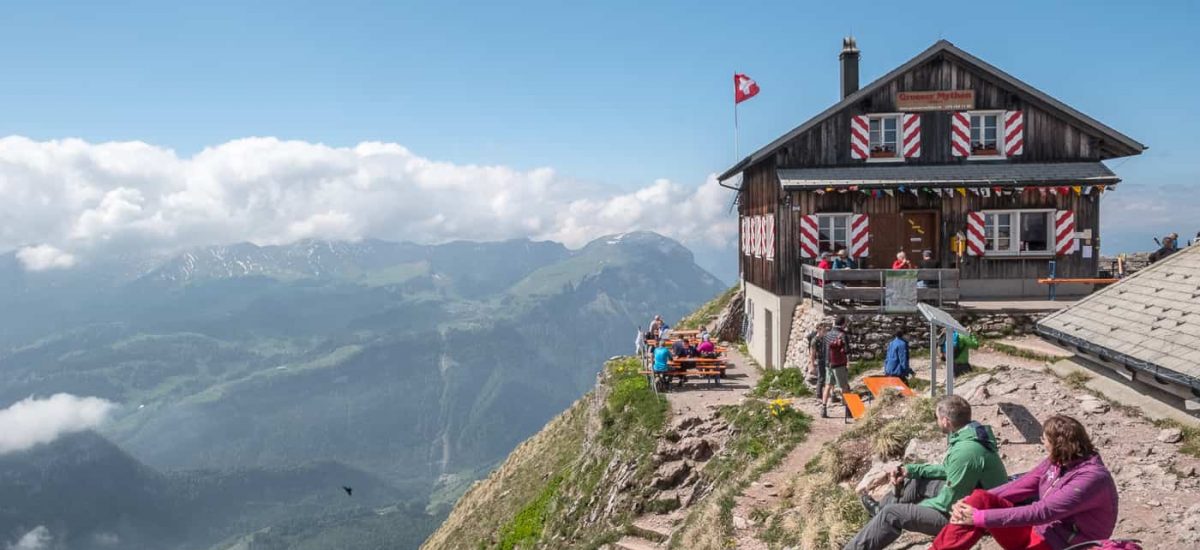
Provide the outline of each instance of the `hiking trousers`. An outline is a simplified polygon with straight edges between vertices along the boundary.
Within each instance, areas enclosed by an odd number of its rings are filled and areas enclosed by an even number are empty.
[[[916,504],[923,500],[936,496],[945,484],[944,480],[919,479],[907,480],[899,497],[890,494],[882,500],[879,512],[853,539],[844,546],[844,550],[882,550],[899,538],[903,531],[913,531],[933,536],[938,534],[949,522],[948,516],[933,508]]]
[[[998,528],[988,528],[951,524],[944,528],[933,541],[931,550],[969,550],[986,534],[990,534],[996,543],[1005,550],[1052,550],[1049,544],[1030,526]],[[1010,508],[1014,506],[1012,502],[983,490],[977,489],[970,495],[964,498],[963,502],[978,510],[1002,508]]]

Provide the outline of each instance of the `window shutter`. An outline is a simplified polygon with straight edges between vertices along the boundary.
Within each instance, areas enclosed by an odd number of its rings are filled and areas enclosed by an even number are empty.
[[[756,216],[752,216],[748,218],[749,226],[749,254],[752,256],[757,256],[757,231]]]
[[[1024,134],[1024,129],[1023,112],[1019,110],[1014,111],[1008,111],[1005,113],[1004,134],[1004,148],[1006,156],[1014,156],[1023,154]]]
[[[960,157],[969,157],[971,154],[970,131],[970,117],[968,112],[954,112],[952,115],[951,145],[953,156]]]
[[[916,158],[920,157],[921,151],[921,115],[918,113],[906,113],[901,116],[902,136],[902,149],[904,158]]]
[[[752,221],[753,229],[752,233],[753,235],[753,240],[752,244],[753,254],[756,258],[761,257],[762,231],[762,216],[754,216]]]
[[[1055,246],[1057,255],[1065,255],[1073,253],[1075,250],[1076,239],[1075,234],[1075,217],[1073,211],[1065,210],[1060,210],[1056,212],[1055,221]]]
[[[966,238],[966,253],[970,256],[984,256],[986,247],[985,242],[985,218],[983,213],[975,211],[973,212],[968,212]]]
[[[818,258],[819,244],[818,240],[819,230],[818,221],[816,215],[805,215],[800,218],[800,245],[802,258]]]
[[[742,216],[741,221],[741,246],[743,255],[750,255],[750,243],[749,218],[745,216]]]
[[[865,159],[869,158],[869,122],[868,117],[864,115],[851,117],[850,132],[850,144],[851,158],[856,159]]]
[[[853,214],[850,218],[850,226],[849,230],[850,238],[850,246],[849,255],[854,258],[861,258],[869,255],[869,240],[870,236],[869,227],[869,217],[865,214]]]
[[[765,228],[764,233],[765,237],[764,256],[769,261],[773,261],[775,256],[775,233],[774,214],[767,214],[765,217]]]

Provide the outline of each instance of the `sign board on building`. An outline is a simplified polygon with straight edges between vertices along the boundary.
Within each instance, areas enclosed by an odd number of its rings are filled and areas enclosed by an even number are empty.
[[[896,110],[903,112],[940,111],[959,111],[975,109],[975,90],[949,90],[947,91],[904,91],[896,93]]]

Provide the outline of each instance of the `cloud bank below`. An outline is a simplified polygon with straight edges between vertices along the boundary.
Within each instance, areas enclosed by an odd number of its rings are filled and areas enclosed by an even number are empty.
[[[366,237],[432,243],[454,240],[493,240],[523,237],[554,240],[575,248],[601,235],[637,230],[653,230],[695,247],[728,249],[736,241],[736,220],[728,209],[733,196],[712,177],[697,187],[657,180],[639,189],[616,191],[566,178],[548,168],[518,170],[503,166],[462,165],[425,159],[394,143],[365,142],[349,148],[270,138],[239,139],[205,149],[190,158],[181,158],[172,150],[140,142],[90,143],[77,139],[38,141],[15,136],[0,139],[0,209],[0,250],[16,250],[18,260],[29,271],[69,269],[99,254],[133,250],[172,253],[193,247],[247,241],[262,245],[287,243],[306,238],[353,240]]]
[[[36,445],[52,442],[61,435],[95,428],[104,422],[116,406],[107,400],[94,397],[80,397],[63,392],[44,399],[31,397],[18,402],[0,411],[0,455],[26,450]]]

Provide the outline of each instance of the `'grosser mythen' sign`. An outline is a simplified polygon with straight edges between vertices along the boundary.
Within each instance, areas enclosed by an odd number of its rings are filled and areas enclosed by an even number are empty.
[[[949,111],[970,110],[975,107],[975,90],[950,90],[948,91],[916,91],[896,92],[896,107],[898,111],[906,112],[923,111]]]

